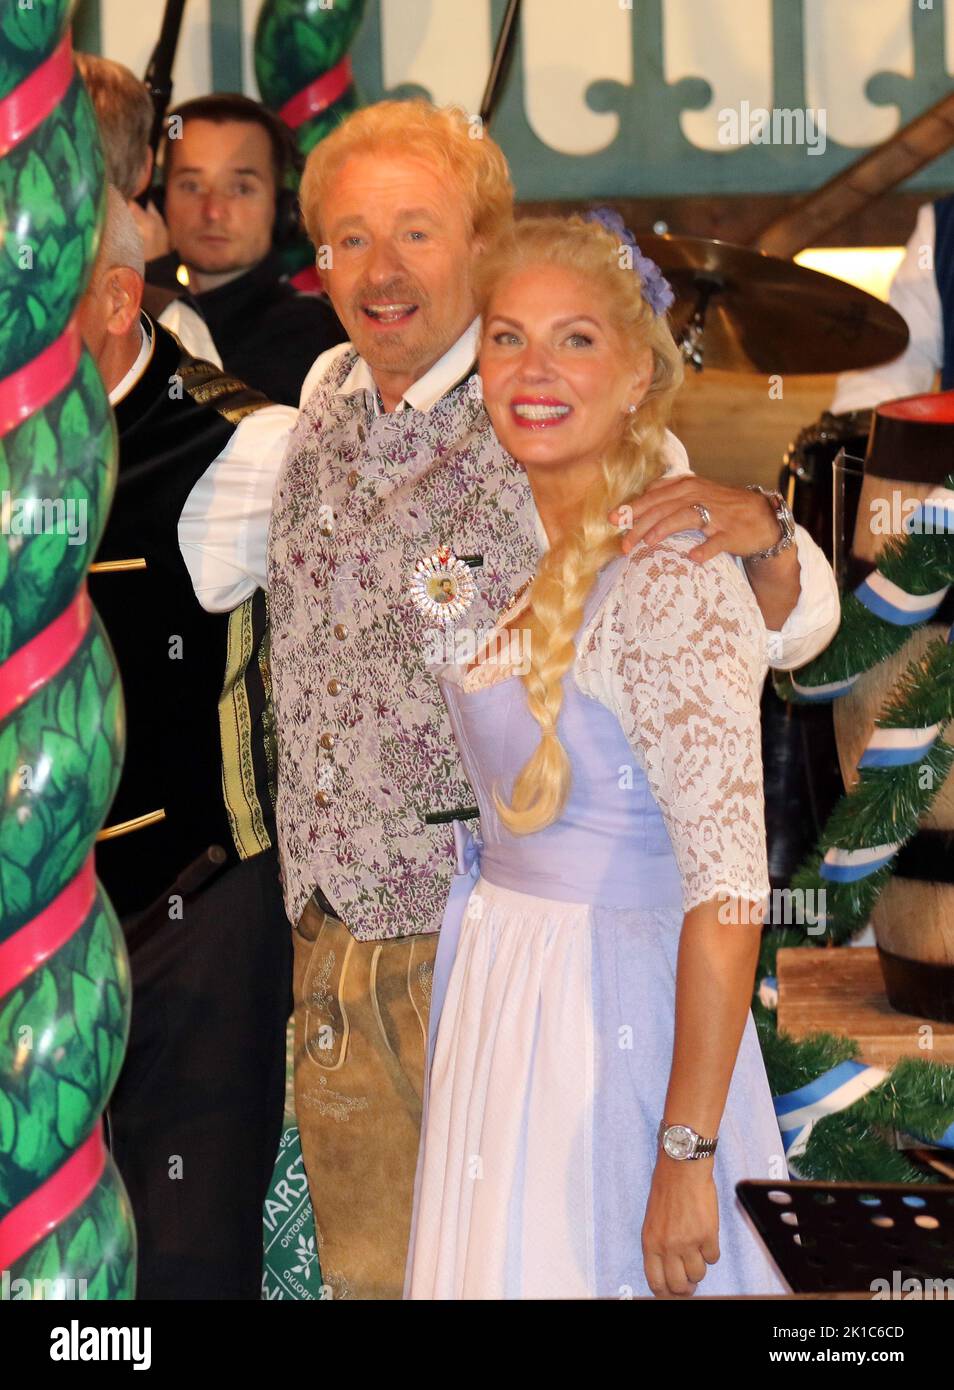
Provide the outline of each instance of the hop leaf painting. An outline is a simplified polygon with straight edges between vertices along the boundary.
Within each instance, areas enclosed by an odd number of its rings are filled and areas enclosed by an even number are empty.
[[[292,1272],[302,1275],[305,1280],[310,1279],[311,1267],[317,1260],[317,1254],[315,1250],[315,1239],[313,1235],[306,1239],[299,1235],[296,1253],[300,1263],[292,1267]]]

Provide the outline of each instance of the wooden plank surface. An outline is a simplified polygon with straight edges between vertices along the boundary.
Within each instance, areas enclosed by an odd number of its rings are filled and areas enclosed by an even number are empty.
[[[888,1005],[875,947],[844,947],[829,949],[783,948],[777,953],[778,1027],[796,1039],[802,1039],[814,1032],[829,1032],[857,1040],[863,1062],[888,1068],[903,1056],[954,1064],[954,1023],[940,1023],[897,1012]]]

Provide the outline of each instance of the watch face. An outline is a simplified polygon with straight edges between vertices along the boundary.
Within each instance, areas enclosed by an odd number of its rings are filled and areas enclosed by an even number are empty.
[[[673,1125],[668,1128],[664,1137],[663,1146],[667,1154],[674,1159],[687,1159],[691,1154],[693,1149],[694,1133],[689,1127],[682,1125]]]

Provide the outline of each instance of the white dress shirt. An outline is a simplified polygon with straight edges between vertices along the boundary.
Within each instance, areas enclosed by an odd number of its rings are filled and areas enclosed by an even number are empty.
[[[250,523],[245,512],[246,495],[240,481],[244,479],[251,489],[253,480],[260,474],[274,480],[283,457],[286,442],[297,420],[298,412],[294,408],[282,405],[271,405],[254,412],[242,420],[200,483],[219,465],[229,465],[228,474],[232,486],[219,496],[215,522],[220,535],[235,524],[235,543],[244,554],[250,545],[246,530]],[[140,321],[141,345],[137,357],[125,375],[109,393],[109,404],[115,407],[136,385],[146,370],[153,352],[153,337],[147,316],[143,314]],[[183,559],[193,580],[200,571],[205,557],[183,543],[183,519],[195,503],[198,487],[190,494],[180,520],[178,532]],[[205,517],[192,515],[191,526],[186,520],[185,535],[202,535]],[[221,556],[215,563],[220,577],[227,572]],[[244,593],[243,598],[255,590],[254,583]],[[254,519],[255,512],[253,507],[247,516]]]
[[[200,603],[211,613],[233,609],[259,587],[266,587],[266,550],[272,495],[286,445],[298,414],[289,407],[271,407],[246,417],[224,450],[197,483],[186,502],[178,527],[180,546]],[[826,646],[837,629],[840,615],[837,587],[832,570],[819,547],[800,526],[795,532],[802,590],[796,605],[779,632],[769,632],[769,664],[782,670],[803,665]],[[480,320],[475,320],[442,358],[408,389],[397,408],[427,411],[472,369],[477,353]],[[382,413],[382,405],[368,364],[360,357],[339,390],[342,395],[365,391],[376,414]],[[323,353],[310,370],[301,388],[300,409],[339,357],[352,347],[344,342]],[[676,436],[667,430],[667,472],[690,472],[686,451]],[[541,550],[549,544],[537,511],[534,519]],[[284,420],[272,412],[285,412]]]
[[[835,413],[871,408],[889,400],[931,391],[943,359],[943,323],[942,308],[934,271],[935,217],[933,203],[927,203],[920,208],[914,230],[907,244],[904,257],[893,279],[889,293],[889,303],[905,318],[910,335],[906,350],[894,360],[866,370],[843,373],[839,376],[831,409]]]
[[[204,319],[187,304],[180,300],[172,300],[158,317],[158,322],[175,334],[189,354],[197,358],[210,362],[221,370],[223,365],[210,331]]]
[[[123,377],[109,393],[108,399],[110,406],[115,407],[132,389],[144,373],[151,358],[154,344],[151,329],[146,318],[140,316],[140,347],[137,357]]]

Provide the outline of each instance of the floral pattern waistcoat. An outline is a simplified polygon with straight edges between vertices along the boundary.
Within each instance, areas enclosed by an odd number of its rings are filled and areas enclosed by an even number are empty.
[[[438,930],[455,864],[451,825],[425,823],[424,816],[474,805],[434,674],[439,623],[419,611],[410,594],[415,562],[445,544],[470,562],[478,594],[447,632],[449,641],[490,627],[516,587],[535,570],[539,554],[531,493],[523,471],[499,445],[483,407],[474,375],[457,385],[426,412],[410,409],[374,416],[366,393],[337,394],[357,358],[351,349],[335,361],[301,413],[278,479],[269,534],[268,572],[272,675],[279,754],[277,821],[286,910],[295,923],[318,885],[357,939],[367,940]]]

